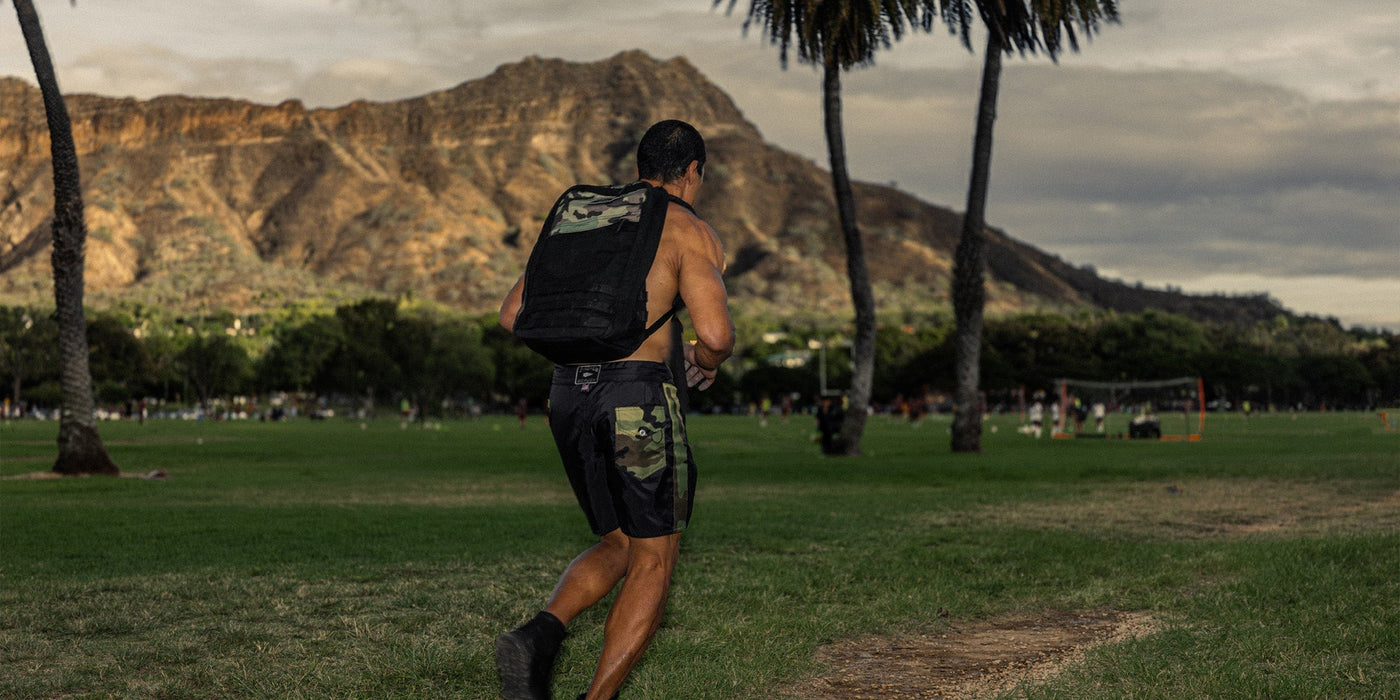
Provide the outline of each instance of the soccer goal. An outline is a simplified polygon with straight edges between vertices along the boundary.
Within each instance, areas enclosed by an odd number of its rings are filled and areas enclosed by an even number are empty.
[[[1068,379],[1058,379],[1058,410],[1053,412],[1053,438],[1090,437],[1197,441],[1203,437],[1206,414],[1203,381],[1198,377],[1182,377],[1173,379],[1140,381],[1099,381]]]

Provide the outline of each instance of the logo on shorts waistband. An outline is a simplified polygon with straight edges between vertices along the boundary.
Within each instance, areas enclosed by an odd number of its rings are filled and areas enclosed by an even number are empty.
[[[601,375],[601,365],[583,365],[576,368],[574,385],[590,385],[598,382]]]

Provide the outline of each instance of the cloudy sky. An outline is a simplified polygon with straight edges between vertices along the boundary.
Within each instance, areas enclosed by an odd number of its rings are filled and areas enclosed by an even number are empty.
[[[1121,20],[1055,63],[1043,57],[1007,59],[1000,99],[987,221],[1019,239],[1117,279],[1200,292],[1266,292],[1295,311],[1336,317],[1346,324],[1400,330],[1400,7],[1395,0],[1236,0],[1120,0]],[[683,55],[728,93],[769,141],[825,165],[818,73],[795,62],[783,72],[776,49],[741,31],[744,0],[731,17],[702,0],[186,0],[36,0],[64,91],[147,98],[169,93],[238,97],[272,104],[293,96],[312,106],[336,106],[355,99],[392,100],[446,88],[491,73],[497,65],[534,55],[589,62],[638,47],[661,59]],[[908,37],[844,82],[848,150],[853,177],[896,185],[934,203],[963,209],[981,60],[940,27],[933,34]],[[33,77],[16,23],[0,15],[0,74]]]

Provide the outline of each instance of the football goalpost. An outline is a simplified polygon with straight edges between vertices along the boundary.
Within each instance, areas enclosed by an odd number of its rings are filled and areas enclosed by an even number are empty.
[[[1182,377],[1174,379],[1141,381],[1099,381],[1068,379],[1057,380],[1059,412],[1055,417],[1052,436],[1056,438],[1107,437],[1172,441],[1199,441],[1203,437],[1206,412],[1204,387],[1201,377]]]

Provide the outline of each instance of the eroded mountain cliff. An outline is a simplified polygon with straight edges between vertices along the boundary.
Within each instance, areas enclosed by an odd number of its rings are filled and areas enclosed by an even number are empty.
[[[728,255],[727,282],[734,300],[760,313],[849,313],[845,260],[827,173],[814,163],[769,145],[727,96],[681,57],[665,61],[629,51],[595,64],[530,58],[446,91],[390,103],[357,102],[335,109],[308,109],[295,100],[269,107],[236,100],[163,97],[145,101],[76,95],[67,98],[82,168],[88,227],[87,278],[90,305],[126,298],[177,309],[227,309],[244,313],[306,297],[351,298],[371,293],[425,297],[468,311],[490,312],[522,270],[544,214],[560,190],[574,183],[633,180],[635,143],[647,125],[673,117],[694,123],[706,137],[711,159],[697,208],[722,236]],[[47,131],[38,90],[18,79],[0,81],[0,303],[41,302],[50,298],[49,227],[52,205]],[[857,186],[858,209],[880,308],[924,310],[945,306],[960,215],[884,186]],[[988,230],[989,311],[1094,306],[1130,309],[1190,305],[1190,298],[1107,282],[993,230]]]

